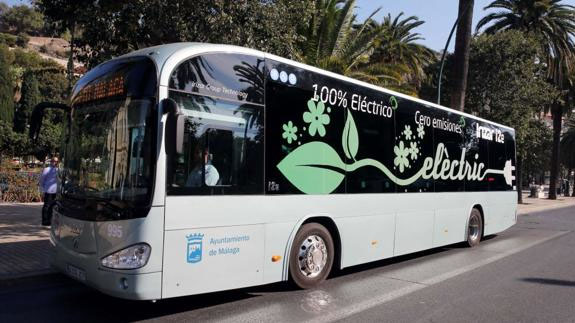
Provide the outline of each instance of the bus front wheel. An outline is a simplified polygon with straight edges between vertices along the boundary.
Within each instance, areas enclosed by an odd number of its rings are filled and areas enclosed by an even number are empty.
[[[330,233],[325,227],[317,223],[308,223],[301,227],[295,237],[291,249],[289,265],[290,279],[300,288],[305,289],[312,288],[318,285],[327,278],[333,265],[335,252],[334,251],[334,243]]]
[[[473,208],[470,214],[468,222],[467,233],[467,240],[466,242],[469,247],[473,247],[477,246],[480,242],[483,234],[483,222],[482,218],[481,213],[477,208]]]

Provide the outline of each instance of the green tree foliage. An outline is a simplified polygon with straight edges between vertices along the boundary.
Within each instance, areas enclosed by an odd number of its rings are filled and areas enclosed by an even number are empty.
[[[568,120],[566,125],[568,129],[563,133],[561,141],[561,150],[562,152],[561,157],[561,161],[563,165],[567,168],[572,170],[575,169],[575,117],[571,116]]]
[[[375,40],[381,29],[371,28],[369,19],[360,26],[354,29],[355,17],[354,12],[355,0],[316,0],[313,15],[304,31],[305,41],[300,44],[300,55],[299,59],[308,64],[324,68],[342,74],[348,75],[353,68],[368,61],[370,52],[373,48]],[[370,17],[374,15],[379,10],[375,10]]]
[[[371,62],[379,62],[389,66],[394,66],[403,71],[399,86],[401,91],[416,96],[421,84],[427,77],[425,70],[427,66],[437,60],[434,52],[430,49],[416,42],[425,39],[419,34],[413,30],[425,23],[416,16],[412,16],[402,19],[403,12],[393,19],[389,13],[384,19],[381,25],[382,31],[381,35],[378,37],[374,51],[370,58]],[[399,85],[392,85],[393,88]]]
[[[550,169],[550,159],[549,148],[552,143],[552,130],[542,120],[536,119],[531,119],[525,131],[521,145],[521,152],[517,152],[523,156],[522,161],[522,170],[524,174],[523,179],[531,180],[532,181]]]
[[[538,56],[539,48],[536,40],[516,31],[511,31],[492,35],[485,34],[475,38],[471,43],[470,69],[474,72],[469,75],[469,84],[466,102],[466,110],[480,115],[485,118],[516,127],[518,138],[521,138],[524,128],[537,112],[541,112],[543,108],[556,94],[551,85],[546,82],[544,64],[536,64]]]
[[[14,130],[19,133],[24,133],[27,128],[29,119],[33,108],[39,103],[41,98],[37,79],[34,73],[29,72],[24,75],[22,84],[21,97],[19,104],[15,113],[14,122]]]
[[[6,45],[0,45],[0,120],[8,122],[12,122],[14,115],[14,104],[13,100],[14,96],[12,85],[12,79],[9,68],[10,64],[10,53]]]
[[[545,80],[546,71],[543,64],[538,64],[537,59],[540,55],[540,48],[536,39],[517,31],[510,31],[491,35],[484,34],[472,40],[469,63],[471,72],[469,75],[465,106],[467,111],[488,119],[513,127],[516,131],[517,149],[517,166],[520,178],[521,167],[525,160],[531,159],[534,151],[543,152],[547,147],[533,147],[533,139],[528,137],[538,125],[532,122],[534,116],[542,111],[545,105],[557,96],[557,91]]]
[[[538,38],[541,46],[545,53],[545,57],[549,66],[553,66],[548,71],[557,84],[563,83],[565,69],[560,68],[562,63],[572,63],[575,46],[573,39],[575,35],[575,7],[561,3],[562,0],[495,0],[484,9],[498,9],[499,11],[489,14],[478,22],[477,31],[486,26],[484,32],[490,34],[507,30],[518,30],[531,33]]]
[[[0,28],[5,31],[17,34],[21,33],[32,34],[39,34],[44,25],[44,18],[42,14],[31,7],[27,5],[18,5],[1,11],[0,22]]]
[[[397,56],[388,55],[387,50],[394,46],[393,50],[397,51],[398,47],[415,49],[410,42],[417,39],[419,35],[412,35],[411,30],[420,24],[411,25],[411,21],[416,17],[411,17],[403,21],[389,19],[380,24],[371,19],[379,10],[374,11],[363,23],[357,24],[354,12],[355,0],[316,0],[314,8],[314,12],[306,27],[303,31],[305,41],[298,44],[299,52],[298,59],[308,64],[364,81],[410,94],[416,94],[408,83],[412,80],[410,67],[415,67],[409,59],[414,52],[407,53],[403,59],[393,60],[402,54],[394,52]]]
[[[1,2],[0,0],[0,17],[8,10],[10,9],[10,6],[4,2]]]
[[[35,53],[17,49],[10,51],[4,51],[0,49],[0,53],[5,53],[8,64],[0,64],[0,71],[4,66],[8,71],[10,81],[6,83],[2,82],[1,86],[6,84],[10,94],[10,103],[14,97],[19,97],[16,113],[12,120],[7,119],[2,125],[0,148],[0,154],[18,156],[35,155],[42,160],[47,155],[58,151],[58,145],[60,141],[61,125],[64,115],[59,111],[55,112],[51,111],[46,114],[40,141],[34,145],[29,141],[25,130],[28,123],[28,117],[36,103],[44,101],[61,102],[66,102],[68,94],[67,83],[63,68],[53,61],[44,59]]]
[[[0,33],[0,44],[4,44],[10,47],[13,47],[17,46],[18,38],[17,36],[5,33]]]
[[[533,35],[537,38],[544,53],[543,57],[549,67],[548,76],[561,92],[548,106],[553,114],[553,136],[550,188],[549,199],[556,199],[556,188],[560,165],[560,138],[563,116],[564,112],[570,110],[566,104],[573,94],[573,82],[571,78],[572,70],[575,59],[575,45],[574,41],[575,33],[575,7],[562,4],[560,0],[495,0],[485,9],[501,9],[501,11],[487,15],[477,25],[478,30],[491,23],[485,30],[488,34],[508,30],[520,30]]]
[[[291,57],[295,50],[293,45],[300,37],[297,32],[298,26],[307,18],[309,3],[304,0],[207,0],[203,1],[187,0],[174,0],[144,1],[140,0],[112,1],[38,0],[35,5],[54,23],[58,23],[65,29],[76,28],[81,30],[82,34],[76,42],[80,49],[80,59],[92,66],[105,60],[137,49],[171,42],[190,41],[239,45],[262,50],[283,56]]]

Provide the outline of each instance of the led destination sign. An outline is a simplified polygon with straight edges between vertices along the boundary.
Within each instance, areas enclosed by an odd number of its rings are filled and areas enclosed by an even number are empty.
[[[125,82],[123,75],[119,75],[109,79],[100,81],[94,84],[91,84],[83,88],[78,94],[74,100],[74,104],[78,104],[98,100],[104,99],[117,96],[123,95],[125,92],[124,86]]]

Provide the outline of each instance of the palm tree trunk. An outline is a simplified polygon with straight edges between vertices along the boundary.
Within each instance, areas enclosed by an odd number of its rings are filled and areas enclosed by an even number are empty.
[[[571,177],[572,170],[570,167],[568,170],[567,177],[566,190],[564,194],[564,196],[568,197],[569,195],[569,190],[572,188],[570,187]],[[574,190],[575,192],[575,187]]]
[[[562,107],[560,103],[557,102],[552,105],[553,129],[553,143],[552,147],[551,168],[550,180],[549,193],[549,199],[553,200],[557,199],[557,193],[556,189],[560,166],[560,143],[562,120],[563,111]]]
[[[68,89],[68,90],[70,94],[73,86],[74,65],[74,61],[73,56],[74,58],[75,26],[75,22],[72,22],[70,29],[71,36],[70,45],[70,52],[68,61],[67,66]]]
[[[454,67],[452,77],[454,84],[451,95],[451,107],[457,110],[463,111],[464,109],[465,96],[469,64],[469,58],[472,24],[474,0],[459,0],[459,16],[461,19],[457,28],[455,48],[454,59]]]
[[[518,204],[523,204],[522,191],[522,174],[521,170],[522,164],[522,158],[518,157],[520,158],[517,158],[516,167],[516,181],[518,197]]]

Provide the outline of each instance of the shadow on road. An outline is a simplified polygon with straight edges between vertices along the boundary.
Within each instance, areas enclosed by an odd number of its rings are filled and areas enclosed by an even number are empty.
[[[29,274],[34,274],[38,272],[50,270],[49,260],[51,245],[49,240],[42,240],[21,241],[13,242],[4,242],[0,243],[0,288],[3,284],[3,280],[8,279],[14,276]],[[0,230],[0,235],[2,234],[2,230]]]
[[[570,287],[575,287],[575,281],[561,280],[556,279],[536,278],[523,278],[519,280],[526,282],[538,284],[547,285],[561,286]]]
[[[373,262],[369,263],[346,268],[342,270],[336,271],[330,276],[336,277],[360,272],[380,267],[384,267],[389,265],[396,264],[409,261],[415,259],[437,254],[451,250],[458,249],[465,249],[470,248],[464,243],[458,243],[450,245],[431,249],[430,249],[414,253]],[[488,241],[498,236],[496,235],[489,235],[482,238],[482,242]]]
[[[227,305],[218,309],[218,317],[233,316],[233,308],[245,306],[245,311],[257,313],[270,306],[278,306],[292,310],[296,308],[308,312],[321,313],[324,307],[330,309],[329,292],[324,292],[321,288],[304,291],[298,291],[291,285],[285,282],[228,291],[161,300],[155,303],[143,301],[131,301],[119,299],[105,295],[61,275],[57,275],[54,279],[41,283],[32,281],[12,287],[0,293],[0,321],[31,321],[44,320],[61,322],[76,321],[80,318],[84,321],[132,321],[165,319],[170,316],[170,320],[190,320],[189,311],[195,311],[193,317],[210,318],[214,306]],[[422,260],[429,256],[464,248],[463,244],[452,245],[344,269],[331,276],[335,278],[361,272],[367,276],[379,273],[378,269],[370,273],[370,269],[376,269],[417,259]],[[262,301],[246,303],[241,301],[258,298]],[[327,281],[327,286],[334,282]],[[285,292],[289,295],[286,301]],[[485,238],[489,241],[493,236]],[[32,303],[34,310],[30,311]]]

